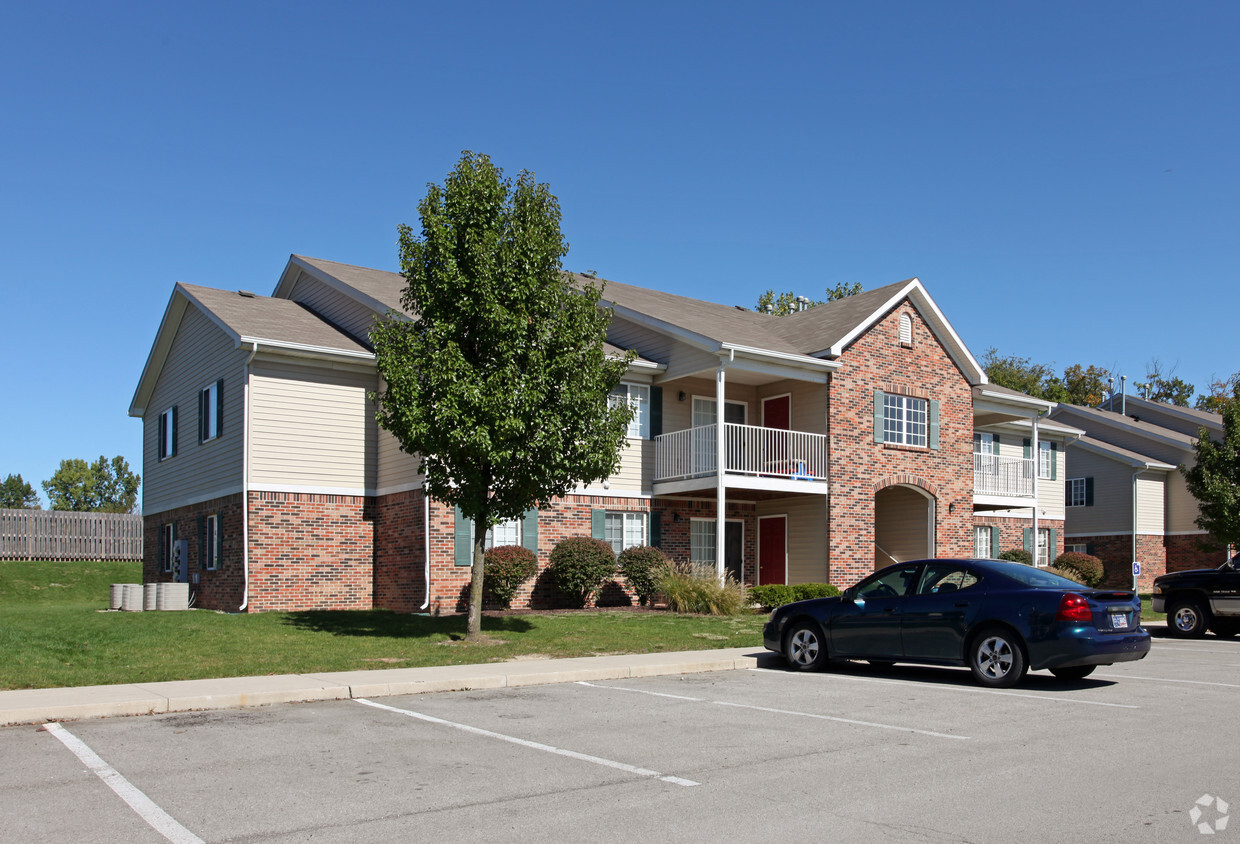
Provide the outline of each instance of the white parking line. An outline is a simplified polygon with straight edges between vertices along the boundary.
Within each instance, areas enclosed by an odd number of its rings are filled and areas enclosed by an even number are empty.
[[[1072,698],[960,686],[953,686],[900,680],[850,676],[841,674],[821,673],[810,674],[798,672],[793,676],[839,680],[848,680],[881,684],[911,686],[921,689],[931,689],[952,692],[985,694],[1097,706],[1117,708],[1139,709],[1139,706]],[[792,672],[781,671],[774,669],[750,668],[755,672],[787,675]],[[1095,674],[1093,676],[1104,676]]]
[[[778,709],[734,702],[702,699],[661,693],[645,690],[624,687],[601,685],[581,681],[577,684],[594,688],[628,692],[658,697],[672,698],[764,712],[829,721],[853,725],[907,732],[939,738],[968,741],[970,737],[924,730],[897,725],[887,724],[805,712]]]
[[[44,729],[55,737],[71,751],[148,824],[168,840],[177,844],[204,844],[203,840],[185,828],[158,806],[89,748],[86,744],[57,723],[51,722],[43,725]]]
[[[690,787],[700,785],[698,782],[623,763],[510,736],[412,711],[382,704],[361,698],[355,698],[355,702],[439,725],[452,727],[470,733],[507,742],[521,746],[616,769],[640,776],[657,778],[662,781],[682,786]]]
[[[1152,648],[1151,652],[1154,653],[1165,651],[1188,652],[1215,655],[1225,654],[1229,656],[1233,655],[1235,651],[1225,647],[1212,648],[1208,647],[1197,647],[1178,645],[1169,645],[1159,643]]]
[[[1158,682],[1200,685],[1229,688],[1240,688],[1240,684],[1234,684],[1205,681],[1177,679],[1162,678],[1123,674],[1096,674],[1092,676],[1131,680],[1140,680]]]

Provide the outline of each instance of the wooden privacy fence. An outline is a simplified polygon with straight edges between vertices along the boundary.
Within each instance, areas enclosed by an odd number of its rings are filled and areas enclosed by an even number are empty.
[[[143,520],[141,514],[118,514],[15,509],[0,509],[0,559],[43,560],[141,560],[143,555]]]

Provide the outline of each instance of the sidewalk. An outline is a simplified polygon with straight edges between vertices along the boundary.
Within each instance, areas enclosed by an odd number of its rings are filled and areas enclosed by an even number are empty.
[[[50,689],[0,691],[0,726],[76,719],[218,709],[230,709],[278,703],[376,697],[473,689],[489,689],[527,685],[617,679],[752,668],[768,653],[759,647],[562,659],[539,659],[487,664],[291,675],[278,675]]]

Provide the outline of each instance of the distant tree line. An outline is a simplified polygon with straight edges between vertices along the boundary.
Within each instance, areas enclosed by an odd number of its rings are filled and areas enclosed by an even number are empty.
[[[121,513],[134,512],[141,480],[139,475],[131,471],[127,461],[119,455],[109,460],[102,455],[92,463],[76,458],[62,460],[59,467],[50,479],[41,483],[49,501],[50,509],[67,511]],[[0,486],[0,508],[21,509],[40,509],[40,501],[35,489],[18,474],[9,474]]]

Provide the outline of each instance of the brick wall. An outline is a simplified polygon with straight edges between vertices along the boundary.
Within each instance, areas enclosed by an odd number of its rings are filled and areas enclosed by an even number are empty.
[[[175,573],[161,571],[159,555],[161,546],[161,526],[170,523],[176,524],[176,538],[188,541],[188,558],[193,606],[224,611],[237,611],[241,603],[244,590],[241,493],[159,513],[144,515],[144,541],[143,582],[171,582]],[[218,570],[208,571],[203,566],[204,549],[201,541],[199,520],[213,514],[220,518],[223,536]]]
[[[918,486],[934,495],[936,554],[943,557],[972,555],[973,422],[971,386],[913,306],[905,299],[843,353],[829,389],[829,426],[832,471],[829,510],[828,570],[830,582],[842,587],[855,582],[874,568],[875,492],[893,482]],[[874,443],[874,393],[875,389],[939,401],[940,413],[940,448],[934,450]],[[913,339],[911,348],[898,343],[898,318],[905,313],[912,319]]]
[[[1166,553],[1166,567],[1169,572],[1200,568],[1218,568],[1227,558],[1225,547],[1209,534],[1175,535],[1165,537]]]
[[[1024,530],[1032,527],[1032,519],[1026,518],[987,516],[976,513],[973,520],[975,526],[1000,527],[1000,545],[991,550],[996,558],[1001,552],[1016,549],[1024,549]],[[1049,551],[1051,561],[1064,552],[1065,544],[1077,543],[1079,540],[1066,540],[1064,534],[1065,522],[1061,520],[1039,518],[1038,523],[1039,529],[1055,530],[1055,547]]]

